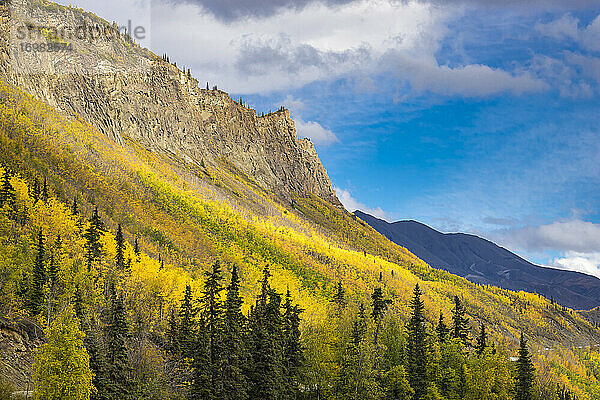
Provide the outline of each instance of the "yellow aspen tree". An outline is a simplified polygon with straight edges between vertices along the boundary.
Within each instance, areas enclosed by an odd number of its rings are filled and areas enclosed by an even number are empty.
[[[46,331],[46,342],[38,351],[34,368],[34,398],[48,400],[88,400],[94,389],[92,382],[93,374],[89,366],[89,356],[83,344],[84,333],[81,331],[73,312],[72,307],[67,307],[50,325]]]

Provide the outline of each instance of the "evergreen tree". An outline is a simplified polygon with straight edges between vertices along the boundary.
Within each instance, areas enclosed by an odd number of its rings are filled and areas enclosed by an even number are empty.
[[[337,283],[334,295],[331,301],[336,307],[339,314],[344,310],[347,305],[345,290],[342,284],[341,280]]]
[[[284,353],[283,358],[283,374],[285,381],[284,398],[291,399],[296,399],[298,393],[300,380],[300,373],[303,362],[303,354],[300,339],[301,339],[300,324],[300,313],[303,311],[296,305],[292,304],[291,294],[288,288],[284,305],[283,322]]]
[[[121,224],[118,224],[117,232],[115,237],[116,245],[116,256],[115,260],[116,266],[118,271],[123,271],[126,267],[124,258],[125,244]]]
[[[452,337],[461,340],[465,346],[469,343],[469,335],[468,318],[464,315],[466,315],[466,311],[459,298],[456,295],[454,298],[454,308],[452,312]]]
[[[335,386],[336,398],[352,400],[373,400],[378,399],[382,396],[376,375],[374,364],[373,349],[372,344],[365,340],[367,331],[367,324],[364,305],[360,304],[358,312],[353,321],[351,331],[350,340],[346,347],[341,359],[339,372]]]
[[[249,397],[255,399],[274,400],[280,398],[283,384],[282,367],[282,345],[281,341],[282,333],[280,308],[281,302],[281,296],[270,287],[269,281],[270,273],[267,265],[264,270],[261,285],[261,291],[250,316],[250,348],[252,360],[252,366],[249,372],[250,386]]]
[[[187,285],[184,293],[184,297],[179,312],[179,330],[178,341],[181,351],[181,355],[185,358],[193,358],[195,344],[196,318],[197,311],[193,304],[191,285]]]
[[[436,328],[437,335],[440,342],[444,342],[450,332],[450,331],[446,324],[445,323],[444,318],[442,313],[440,311],[440,315],[438,324]]]
[[[36,362],[34,371],[35,399],[52,400],[88,400],[93,390],[92,380],[93,375],[89,365],[89,356],[83,344],[83,335],[74,316],[72,308],[68,307],[51,323],[46,332],[46,342],[36,354]]]
[[[34,178],[31,190],[31,196],[35,204],[36,203],[40,200],[41,191],[40,188],[40,184],[38,179],[39,178],[35,177]]]
[[[85,233],[84,234],[84,238],[86,239],[85,248],[86,252],[85,256],[88,269],[90,271],[94,262],[98,262],[101,257],[102,245],[100,241],[101,236],[104,230],[104,226],[99,216],[97,207],[96,207],[90,219],[90,224]]]
[[[130,377],[131,368],[128,358],[126,343],[129,336],[129,330],[126,319],[126,313],[122,297],[118,295],[113,282],[110,285],[110,300],[109,321],[105,328],[105,338],[107,350],[107,373],[106,398],[110,400],[122,400],[131,398],[132,391]]]
[[[36,255],[29,294],[29,310],[33,315],[37,315],[41,310],[41,308],[44,303],[44,288],[47,281],[46,266],[45,268],[46,260],[46,253],[43,233],[40,228],[38,235],[36,247]]]
[[[49,197],[48,191],[47,180],[45,176],[44,178],[43,186],[42,190],[41,197],[44,202],[47,202]]]
[[[521,333],[520,340],[520,345],[518,353],[519,356],[516,365],[517,372],[515,386],[515,400],[531,400],[535,398],[534,394],[535,378],[535,368],[531,360],[531,356],[529,352],[526,339],[524,337],[523,333]]]
[[[139,246],[138,239],[136,236],[134,243],[134,253],[136,256],[136,260],[139,262],[140,251]]]
[[[5,168],[0,187],[0,209],[7,205],[10,209],[14,211],[15,203],[15,192],[13,187],[11,183],[11,178],[10,173]]]
[[[483,323],[480,326],[480,333],[477,339],[476,348],[477,353],[480,355],[484,352],[486,347],[487,347],[487,335],[485,327]]]
[[[73,203],[71,208],[71,212],[73,216],[77,216],[79,213],[78,205],[76,196],[75,198],[74,196]]]
[[[242,312],[242,307],[243,301],[240,295],[240,281],[235,264],[232,269],[230,285],[227,288],[227,293],[225,305],[223,332],[223,364],[222,381],[223,389],[222,398],[225,400],[244,400],[248,398],[247,391],[247,381],[244,373],[248,357],[245,340],[246,336],[245,329],[245,318]]]
[[[167,324],[167,328],[165,334],[165,349],[168,355],[172,358],[177,358],[180,356],[179,333],[179,326],[176,314],[174,309],[171,310]]]
[[[378,339],[379,333],[381,325],[381,319],[384,313],[392,301],[384,298],[381,288],[375,288],[372,294],[372,309],[373,307],[372,316],[376,324],[376,327],[374,335],[374,342],[376,346]]]
[[[97,331],[91,326],[84,327],[85,334],[84,343],[89,356],[89,362],[90,368],[94,374],[92,382],[96,390],[91,397],[92,400],[103,400],[107,399],[108,392],[107,388],[108,380],[107,374],[108,370],[104,353],[103,354]]]
[[[200,346],[197,348],[196,353],[204,351],[207,356],[201,358],[204,362],[199,366],[197,362],[194,369],[197,371],[202,368],[201,374],[208,377],[208,384],[210,384],[209,399],[216,399],[221,398],[223,393],[221,377],[222,359],[223,358],[222,347],[223,313],[223,305],[220,299],[220,294],[223,289],[222,280],[223,278],[218,259],[213,265],[212,270],[205,273],[206,277],[202,299],[202,318],[203,324],[201,327],[204,332],[204,339]],[[196,379],[201,383],[204,379]]]
[[[413,400],[420,400],[424,398],[427,392],[428,383],[427,370],[427,336],[425,324],[424,309],[424,304],[421,298],[421,292],[418,284],[416,284],[410,304],[412,311],[411,317],[408,326],[408,346],[407,369],[410,385],[414,391]]]

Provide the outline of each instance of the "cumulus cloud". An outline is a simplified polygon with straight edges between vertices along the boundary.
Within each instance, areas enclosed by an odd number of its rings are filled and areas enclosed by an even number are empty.
[[[399,78],[405,78],[413,88],[420,92],[428,92],[446,95],[460,95],[468,97],[478,97],[487,96],[504,92],[510,92],[518,94],[548,90],[548,84],[538,78],[526,73],[515,75],[501,69],[493,68],[486,65],[476,64],[465,65],[452,68],[445,65],[440,65],[427,59],[416,59],[394,50],[385,55],[390,65],[394,65]]]
[[[449,96],[454,95],[476,97],[512,92],[517,94],[545,90],[547,85],[536,77],[525,73],[514,73],[480,64],[466,64],[454,66],[440,65],[435,55],[448,32],[448,22],[463,12],[456,7],[440,7],[425,2],[388,0],[324,1],[299,1],[276,0],[275,5],[282,5],[280,11],[257,18],[233,19],[227,22],[199,7],[198,3],[183,2],[174,6],[158,2],[154,7],[154,15],[161,16],[153,21],[153,48],[160,53],[167,50],[171,59],[192,67],[192,72],[201,80],[214,82],[225,89],[232,88],[239,93],[268,93],[299,88],[309,83],[343,78],[366,77],[395,72],[400,79],[419,92],[427,91]],[[234,2],[207,2],[202,3],[203,8],[233,7]],[[245,2],[240,9],[256,4],[260,10],[263,3]]]
[[[374,216],[381,219],[387,220],[387,214],[380,207],[374,208],[369,207],[358,201],[352,196],[349,190],[339,188],[338,186],[334,188],[338,198],[343,205],[349,212],[353,212],[359,210]]]
[[[595,51],[600,51],[600,15],[595,18],[589,25],[580,27],[580,20],[568,14],[562,15],[562,17],[547,23],[540,23],[536,24],[535,29],[544,36],[559,40],[569,39],[578,42],[584,49]]]
[[[581,272],[598,277],[600,278],[600,252],[585,253],[573,252],[569,251],[563,256],[554,258],[550,264],[551,267]]]
[[[301,10],[310,4],[318,2],[330,6],[334,6],[343,5],[357,0],[183,0],[174,2],[187,2],[199,5],[204,11],[209,13],[221,20],[228,22],[248,18],[262,18],[271,16],[280,12],[286,9]]]
[[[502,231],[500,235],[505,243],[509,243],[511,247],[533,252],[537,251],[552,250],[563,252],[574,252],[583,253],[600,252],[600,224],[585,221],[577,219],[566,221],[558,221],[550,224],[538,226],[527,226],[518,228],[514,228]]]
[[[269,17],[289,9],[299,11],[312,4],[319,3],[331,7],[341,6],[359,1],[360,0],[170,0],[174,3],[190,3],[198,5],[207,13],[224,22],[231,22],[241,19]],[[564,7],[564,1],[558,0],[422,0],[422,2],[440,5],[465,5],[473,7],[504,7],[523,6],[527,8],[533,7],[546,9],[551,8]],[[569,7],[589,7],[589,0],[569,0]],[[410,0],[392,0],[396,3],[408,3]]]
[[[340,141],[334,132],[324,127],[319,123],[315,121],[306,121],[301,117],[302,110],[306,107],[303,101],[292,96],[289,95],[279,103],[285,105],[290,110],[291,115],[294,119],[297,132],[299,137],[310,139],[314,144],[326,146]]]
[[[308,138],[314,143],[318,145],[329,145],[334,143],[339,142],[339,140],[335,133],[330,130],[323,127],[317,122],[311,121],[306,122],[300,119],[296,119],[296,126],[299,137]]]

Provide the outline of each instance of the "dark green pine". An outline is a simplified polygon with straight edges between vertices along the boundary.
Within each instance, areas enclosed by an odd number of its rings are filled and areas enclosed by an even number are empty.
[[[302,311],[297,305],[293,304],[290,292],[288,288],[284,305],[283,322],[284,353],[283,360],[283,375],[285,382],[283,397],[291,400],[298,398],[300,387],[301,369],[304,361],[301,343],[300,320],[300,315]]]
[[[443,314],[440,311],[440,315],[438,324],[436,328],[436,332],[438,337],[439,342],[444,342],[449,334],[450,331],[444,320]]]
[[[424,304],[421,298],[421,292],[418,284],[414,287],[413,298],[411,299],[410,306],[412,311],[410,320],[408,326],[408,342],[407,369],[410,385],[414,391],[413,399],[418,400],[423,399],[427,391],[428,382],[427,369],[427,337],[424,313]]]
[[[40,200],[41,191],[40,190],[40,185],[39,181],[37,177],[35,177],[33,181],[31,192],[31,196],[35,204],[36,203]]]
[[[245,374],[248,358],[248,354],[245,341],[246,337],[246,319],[242,312],[242,307],[243,301],[240,295],[240,279],[235,264],[232,269],[230,285],[227,288],[227,294],[225,302],[225,310],[223,330],[223,352],[222,385],[223,389],[222,398],[225,400],[244,400],[248,398],[247,389],[247,382]]]
[[[116,245],[116,254],[115,261],[116,267],[118,271],[122,271],[126,268],[124,256],[125,246],[125,241],[123,235],[121,224],[118,224],[117,232],[115,237]]]
[[[529,352],[527,342],[522,332],[520,338],[520,345],[518,353],[518,359],[516,363],[517,375],[516,373],[515,392],[515,400],[530,400],[534,399],[535,373],[535,368],[531,360],[531,356]]]
[[[270,273],[268,267],[265,268],[259,296],[250,316],[250,345],[252,361],[249,373],[250,383],[250,398],[256,399],[273,400],[280,399],[283,385],[282,366],[282,325],[280,309],[281,303],[281,296],[270,287],[269,282]]]
[[[336,286],[335,292],[331,301],[336,307],[339,314],[340,313],[345,309],[345,308],[347,304],[346,296],[344,287],[343,286],[341,281],[338,281],[337,285]]]
[[[454,308],[452,312],[452,337],[458,339],[462,341],[464,345],[469,345],[469,334],[468,319],[466,316],[466,311],[459,298],[456,295],[454,298]]]
[[[49,197],[49,195],[47,183],[47,179],[45,177],[44,180],[42,190],[41,197],[44,202],[47,202]]]
[[[114,284],[111,284],[110,293],[110,311],[108,324],[105,327],[105,338],[107,350],[107,394],[106,398],[110,400],[122,400],[130,398],[132,390],[130,376],[131,369],[128,357],[126,344],[129,336],[129,331],[126,317],[126,313],[122,297],[117,294]]]
[[[44,237],[41,228],[37,236],[36,251],[36,256],[35,258],[31,284],[29,294],[29,308],[32,314],[36,315],[41,311],[41,307],[44,302],[44,289],[47,279],[46,266],[45,268],[46,256]]]
[[[0,209],[7,205],[14,210],[15,204],[15,192],[10,180],[10,175],[9,171],[5,169],[0,187]]]
[[[101,257],[102,247],[100,240],[102,233],[104,230],[104,226],[99,216],[97,206],[93,212],[89,226],[84,234],[84,238],[86,239],[85,248],[86,253],[85,255],[88,271],[90,271],[94,263],[100,260]]]
[[[202,297],[202,317],[206,334],[206,347],[208,364],[206,370],[210,377],[210,382],[212,389],[210,398],[220,398],[223,392],[220,374],[222,363],[222,335],[223,313],[223,305],[220,299],[223,288],[222,283],[223,278],[218,259],[213,265],[211,271],[205,273],[205,278],[204,289]]]
[[[486,347],[487,347],[487,333],[484,325],[483,322],[480,326],[480,333],[477,339],[476,348],[477,353],[480,355],[484,352]]]
[[[193,304],[191,285],[187,285],[184,293],[184,297],[179,312],[179,330],[178,341],[180,348],[182,357],[191,359],[193,356],[195,345],[195,331],[197,326],[196,319],[197,311]]]

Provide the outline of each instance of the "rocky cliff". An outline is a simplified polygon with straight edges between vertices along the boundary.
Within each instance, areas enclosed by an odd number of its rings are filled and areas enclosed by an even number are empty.
[[[44,27],[57,26],[62,29],[70,27],[98,25],[107,30],[115,29],[113,25],[91,14],[42,0],[13,0],[12,18],[7,7],[3,5],[3,35],[2,73],[7,80],[68,115],[77,115],[120,143],[130,139],[153,151],[166,154],[175,159],[190,163],[216,165],[225,159],[284,201],[289,201],[293,194],[306,195],[312,193],[334,204],[340,205],[331,183],[312,143],[306,139],[298,139],[293,120],[285,109],[260,117],[256,111],[239,104],[222,90],[200,88],[198,81],[175,66],[132,42],[126,35],[118,34],[96,39],[46,39],[70,42],[73,51],[60,53],[52,52],[22,53],[15,35],[15,24],[24,21],[30,26]],[[8,28],[9,21],[13,23],[12,36]]]

